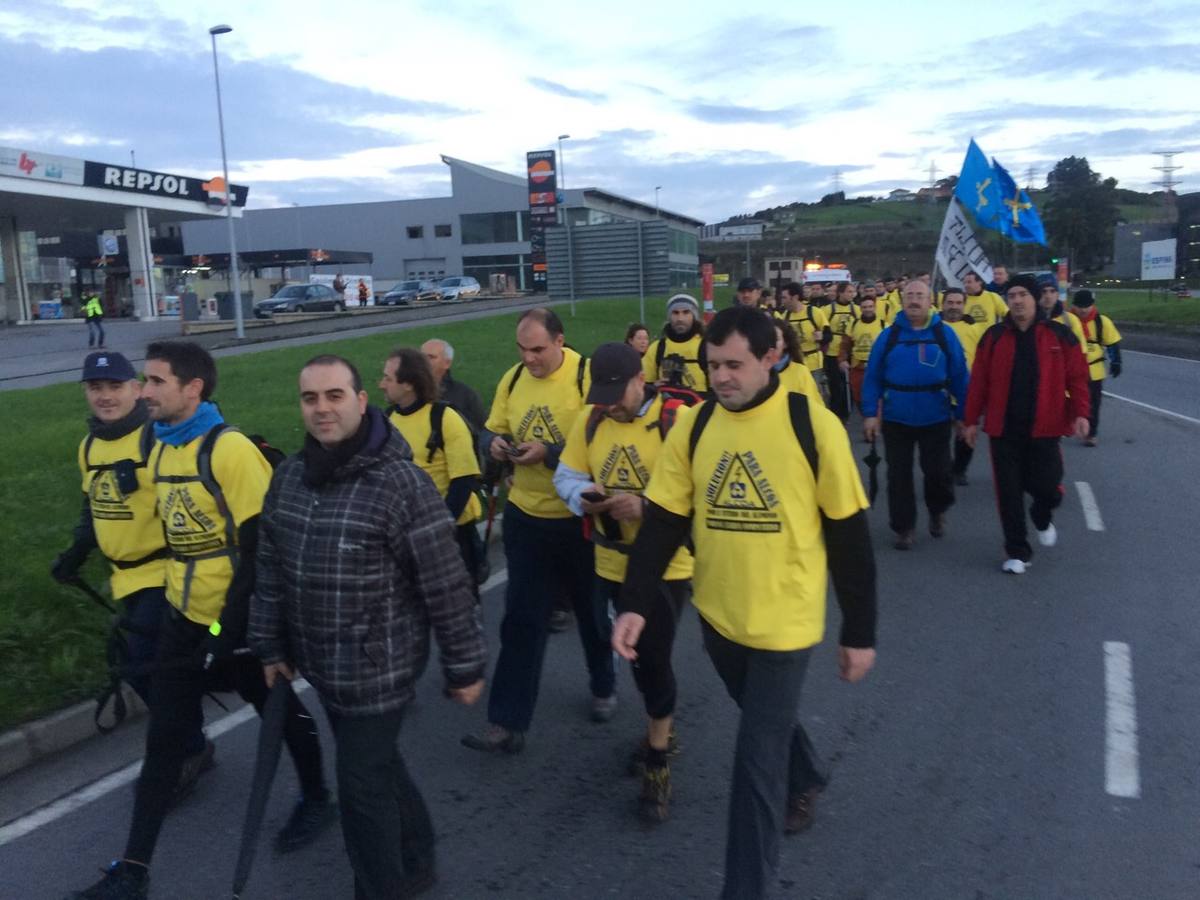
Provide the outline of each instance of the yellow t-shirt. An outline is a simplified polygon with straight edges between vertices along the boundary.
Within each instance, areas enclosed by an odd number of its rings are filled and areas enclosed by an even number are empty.
[[[724,637],[746,646],[768,650],[794,650],[817,644],[823,637],[828,576],[820,513],[842,520],[868,507],[845,427],[823,405],[808,404],[819,460],[819,476],[815,479],[792,427],[786,391],[778,390],[750,410],[731,412],[717,405],[689,461],[689,439],[697,407],[682,411],[666,441],[646,492],[648,499],[672,513],[691,517],[695,559],[694,602],[704,619]]]
[[[250,440],[234,429],[221,433],[213,448],[211,460],[212,473],[227,503],[229,515],[223,515],[213,495],[200,482],[197,457],[203,435],[180,447],[160,443],[154,457],[154,477],[159,513],[165,530],[167,545],[175,556],[167,562],[166,594],[168,600],[190,620],[207,626],[220,617],[234,572],[231,543],[236,550],[237,528],[247,520],[259,515],[272,475],[271,466]]]
[[[683,362],[682,386],[701,393],[708,391],[707,373],[700,364],[700,350],[703,340],[701,335],[696,334],[681,342],[660,338],[651,343],[642,358],[643,371],[648,382],[654,383],[668,379],[662,370],[668,358],[673,355],[679,356]],[[663,366],[658,363],[659,346],[663,346]]]
[[[86,438],[80,443],[77,456],[82,478],[82,490],[87,497],[99,549],[112,564],[111,586],[113,598],[119,599],[144,589],[163,586],[165,579],[165,554],[135,566],[123,567],[118,563],[131,563],[161,552],[165,547],[162,525],[156,510],[157,501],[152,474],[142,453],[143,428],[139,428],[116,440],[93,439],[85,457]],[[113,465],[126,460],[134,464],[138,487],[130,494],[122,493]],[[148,458],[153,458],[153,447]]]
[[[407,415],[393,409],[387,417],[409,444],[412,450],[414,463],[428,474],[443,498],[447,495],[451,481],[461,477],[477,476],[481,474],[470,430],[461,415],[451,407],[445,407],[442,423],[442,438],[444,447],[435,450],[431,461],[428,445],[431,435],[431,420],[432,404],[425,404]],[[473,491],[456,524],[470,524],[480,517],[482,508],[478,497]]]
[[[1008,311],[1008,307],[1000,296],[992,291],[984,290],[978,296],[965,295],[964,315],[970,316],[976,323],[983,324],[989,327],[1001,321]]]
[[[581,386],[577,379],[579,367],[586,364],[575,350],[564,348],[563,362],[557,370],[543,378],[537,378],[522,370],[510,396],[509,387],[517,367],[510,368],[500,379],[485,428],[499,435],[512,435],[515,443],[534,441],[561,446],[584,405],[584,399],[590,386],[590,373],[586,373]],[[572,515],[553,487],[553,471],[542,464],[516,466],[508,499],[526,514],[544,518],[566,518]]]
[[[900,309],[899,303],[890,299],[891,294],[876,299],[876,316],[882,322],[884,327],[886,327],[891,324],[895,316]]]
[[[850,363],[853,368],[865,367],[867,362],[874,342],[886,326],[877,314],[870,323],[860,319],[854,323],[846,337],[850,342]]]
[[[777,313],[778,318],[790,324],[797,332],[804,358],[803,363],[811,371],[822,369],[822,357],[819,344],[824,328],[830,324],[825,310],[806,303],[805,308],[798,312],[783,310]]]
[[[847,335],[859,317],[859,312],[857,307],[854,303],[842,304],[835,302],[828,307],[829,324],[832,331],[833,337],[825,352],[826,357],[838,358],[842,338]]]
[[[954,331],[959,340],[963,350],[968,373],[970,373],[979,341],[991,325],[976,321],[968,322],[964,319],[955,322],[951,322],[943,318],[943,322]]]
[[[1109,317],[1098,314],[1095,318],[1089,321],[1080,320],[1085,343],[1087,361],[1089,365],[1090,380],[1095,381],[1103,380],[1107,374],[1105,348],[1121,341],[1121,336],[1115,325]],[[1100,329],[1096,328],[1099,319]]]
[[[629,423],[620,423],[606,416],[599,422],[590,445],[586,439],[587,423],[594,407],[588,406],[576,419],[560,459],[561,463],[577,471],[586,473],[609,494],[621,492],[643,495],[663,444],[659,426],[663,399],[656,396],[644,413]],[[602,578],[619,583],[625,580],[628,556],[597,544],[595,548],[595,572]],[[693,561],[687,549],[681,547],[675,554],[663,576],[664,580],[684,580],[692,577]],[[621,543],[632,544],[641,525],[638,521],[619,522]]]
[[[783,370],[778,373],[781,384],[786,391],[802,394],[809,398],[810,402],[820,405],[825,404],[819,388],[808,367],[799,364],[793,360]]]

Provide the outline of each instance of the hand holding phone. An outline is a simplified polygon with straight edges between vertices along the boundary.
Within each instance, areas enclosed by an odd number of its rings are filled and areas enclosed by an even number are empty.
[[[607,499],[606,495],[598,491],[590,490],[581,493],[581,498],[590,503],[602,503]]]

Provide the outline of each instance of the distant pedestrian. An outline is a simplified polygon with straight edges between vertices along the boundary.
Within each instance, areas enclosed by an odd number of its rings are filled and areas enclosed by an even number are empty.
[[[1006,558],[1001,571],[1023,575],[1034,553],[1027,539],[1024,494],[1034,498],[1029,513],[1043,548],[1057,543],[1057,531],[1052,521],[1053,512],[1062,502],[1063,463],[1059,438],[1072,434],[1084,439],[1088,434],[1089,396],[1087,366],[1068,327],[1046,320],[1038,308],[1036,279],[1020,274],[1011,279],[1006,296],[1010,311],[1003,322],[988,329],[978,345],[964,416],[964,440],[974,448],[980,416],[989,439],[997,503],[1003,531]]]
[[[332,284],[332,289],[339,299],[344,301],[345,297],[344,296],[347,286],[347,284],[341,272],[338,272],[336,275]]]
[[[625,342],[634,348],[638,353],[640,358],[644,357],[650,345],[650,337],[649,330],[645,324],[638,322],[634,322],[627,329],[625,337]]]
[[[943,294],[940,314],[944,323],[954,331],[962,347],[969,377],[978,343],[990,325],[976,322],[964,313],[966,296],[963,289],[955,287],[948,287]],[[966,486],[969,482],[967,471],[973,456],[974,448],[967,446],[960,432],[955,434],[952,470],[956,486]]]
[[[364,279],[359,278],[357,289],[358,306],[362,307],[368,305],[368,301],[370,297],[370,290],[366,284]]]
[[[762,291],[761,285],[756,278],[750,276],[740,279],[735,294],[734,305],[748,306],[756,308],[760,306]]]
[[[1078,290],[1073,299],[1073,312],[1080,320],[1086,342],[1086,354],[1089,370],[1090,413],[1089,418],[1090,431],[1085,440],[1088,446],[1096,447],[1099,422],[1099,414],[1104,380],[1108,374],[1115,379],[1122,374],[1122,362],[1120,345],[1121,335],[1110,318],[1099,313],[1095,305],[1095,297],[1089,289]]]
[[[482,433],[487,414],[479,395],[470,385],[453,377],[452,370],[456,355],[455,348],[447,341],[440,339],[432,339],[423,343],[420,349],[428,361],[438,388],[438,398],[459,412],[466,420],[476,438]]]
[[[830,339],[825,348],[824,366],[829,396],[829,407],[844,423],[850,416],[849,387],[845,374],[839,365],[839,354],[843,338],[851,332],[859,317],[859,310],[854,301],[856,289],[850,282],[841,282],[833,286],[834,300],[825,310],[829,319]]]
[[[644,374],[648,383],[660,385],[667,384],[702,393],[708,388],[704,343],[704,328],[698,303],[691,295],[681,293],[673,296],[667,302],[667,321],[659,337],[650,344],[642,358]]]
[[[104,318],[104,309],[98,294],[92,293],[84,305],[83,310],[88,331],[88,348],[95,346],[101,349],[105,347],[105,335],[102,323]]]

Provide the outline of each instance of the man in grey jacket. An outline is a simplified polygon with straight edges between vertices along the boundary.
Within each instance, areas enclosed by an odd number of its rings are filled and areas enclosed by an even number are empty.
[[[410,447],[377,408],[368,406],[359,373],[345,358],[319,355],[304,366],[299,379],[301,409],[308,434],[302,451],[281,464],[272,481],[261,516],[256,594],[251,611],[249,641],[263,662],[267,684],[302,673],[315,688],[330,719],[337,747],[337,775],[345,843],[355,877],[355,897],[364,900],[415,896],[435,883],[434,834],[427,808],[395,745],[402,717],[428,659],[430,627],[439,645],[447,696],[468,706],[480,697],[487,658],[478,611],[446,507],[431,480],[413,463]]]

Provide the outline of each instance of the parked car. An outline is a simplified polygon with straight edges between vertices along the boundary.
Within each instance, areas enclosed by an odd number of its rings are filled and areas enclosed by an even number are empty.
[[[378,305],[392,305],[403,306],[415,301],[437,301],[442,299],[443,295],[439,287],[429,280],[409,280],[397,284],[378,301]]]
[[[467,297],[479,295],[481,290],[479,282],[473,277],[467,276],[451,276],[441,280],[438,286],[442,294],[442,300],[459,300]]]
[[[280,312],[343,311],[345,302],[330,287],[320,284],[288,285],[280,289],[274,296],[255,305],[255,317],[260,318],[268,318]]]

